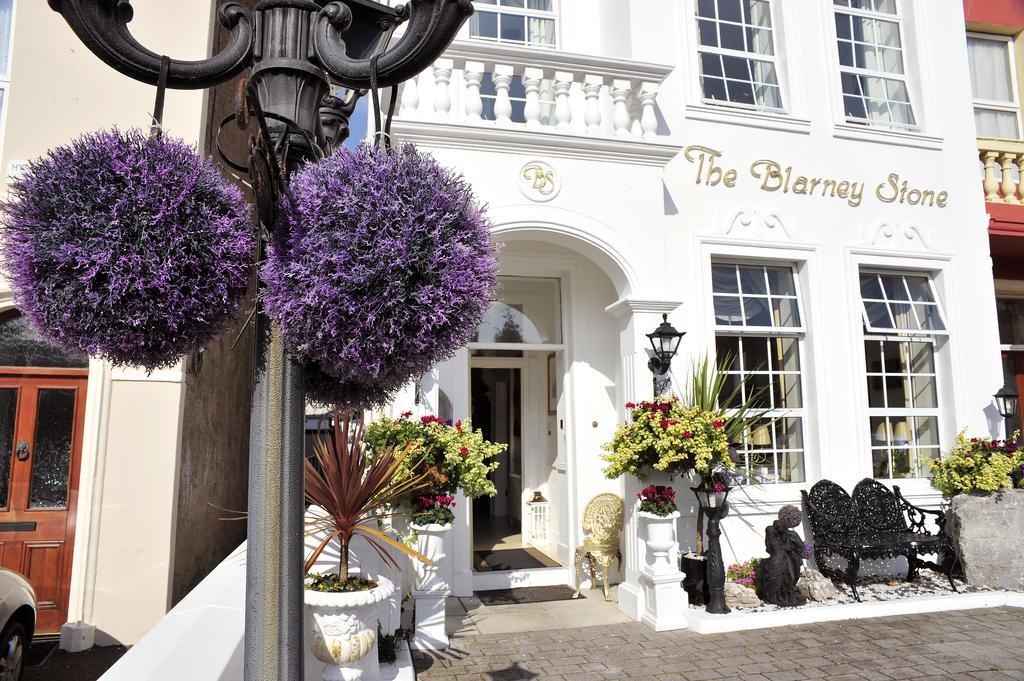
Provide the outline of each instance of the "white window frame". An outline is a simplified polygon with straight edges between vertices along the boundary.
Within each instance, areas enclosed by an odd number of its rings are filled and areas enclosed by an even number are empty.
[[[907,17],[901,0],[895,0],[896,13],[892,14],[835,5],[833,0],[828,0],[832,11],[829,15],[832,26],[832,49],[840,78],[838,83],[840,114],[845,123],[872,128],[906,131],[920,131],[922,118],[918,105],[921,98],[915,95],[915,88],[910,76],[910,57],[912,51],[907,40],[906,27]],[[903,73],[899,74],[843,65],[838,52],[840,39],[835,28],[835,14],[844,14],[897,23],[900,41],[900,51],[903,64]],[[842,85],[842,76],[845,72],[857,76],[875,77],[890,80],[901,80],[907,92],[909,106],[915,123],[907,124],[868,118],[853,117],[846,114],[845,97],[846,93]]]
[[[703,45],[700,40],[699,22],[702,18],[699,14],[697,0],[693,0],[691,17],[694,33],[694,41],[697,57],[697,62],[694,69],[701,102],[706,105],[738,108],[746,110],[779,114],[787,112],[788,94],[784,88],[783,64],[780,58],[780,47],[777,9],[778,3],[774,0],[768,0],[771,25],[772,51],[771,55]],[[700,56],[702,52],[724,56],[729,56],[743,59],[769,62],[773,65],[781,103],[780,107],[770,107],[705,97],[702,79],[702,67],[700,63]],[[715,19],[719,42],[721,44],[720,20]]]
[[[993,100],[973,99],[973,109],[980,109],[997,112],[1012,113],[1016,116],[1017,138],[1021,137],[1022,127],[1021,110],[1018,91],[1018,82],[1016,58],[1014,50],[1014,40],[1012,36],[974,32],[967,32],[968,39],[985,40],[1004,43],[1010,73],[1011,85],[1012,104]]]
[[[855,270],[856,299],[860,312],[862,367],[861,373],[864,399],[864,423],[868,428],[867,446],[869,474],[874,478],[874,453],[878,450],[888,450],[897,448],[889,445],[879,446],[874,445],[875,434],[871,429],[872,418],[886,418],[893,420],[912,418],[934,418],[936,424],[937,450],[941,458],[944,440],[943,370],[941,351],[942,339],[950,336],[950,327],[937,286],[935,272],[911,267],[891,267],[860,263]],[[870,407],[869,377],[880,376],[879,372],[870,372],[867,363],[866,344],[872,341],[882,341],[894,343],[915,342],[931,344],[932,350],[933,380],[936,400],[935,407]],[[922,277],[926,278],[945,330],[905,330],[885,328],[881,329],[869,327],[860,281],[861,276],[866,274]],[[922,472],[914,470],[912,476],[897,478],[877,478],[883,480],[912,481],[925,481],[931,477],[918,475]],[[914,438],[906,447],[913,453],[920,448]],[[892,473],[892,460],[890,456],[888,472]],[[929,374],[898,374],[902,376],[923,375]],[[916,459],[911,459],[911,465],[916,467]]]
[[[894,335],[949,336],[949,324],[935,285],[934,279],[931,274],[911,271],[890,270],[879,268],[871,268],[865,267],[858,271],[857,292],[862,317],[866,333],[874,335]],[[934,303],[920,303],[927,305],[934,305],[945,328],[941,330],[921,329],[902,329],[887,327],[878,328],[872,325],[867,313],[865,302],[885,302],[891,318],[896,319],[890,307],[891,300],[873,298],[865,300],[860,288],[860,277],[866,274],[880,276],[900,276],[902,283],[906,286],[905,276],[922,277],[927,279]],[[911,309],[916,319],[917,313],[911,305]],[[906,302],[898,300],[894,302]]]
[[[772,457],[773,466],[770,480],[758,480],[756,484],[768,483],[773,485],[804,484],[809,479],[808,460],[808,442],[806,360],[806,322],[802,301],[799,268],[796,263],[730,257],[722,255],[713,257],[709,268],[712,278],[709,288],[711,296],[712,331],[717,362],[717,340],[719,336],[739,337],[741,345],[747,339],[761,341],[782,338],[794,340],[797,346],[799,366],[798,379],[801,399],[799,408],[774,407],[757,411],[767,420],[780,417],[799,419],[802,449],[779,448],[775,439],[775,426],[770,429],[772,441],[770,448],[765,450],[749,450],[744,447],[737,449],[744,457],[744,467],[751,468],[748,464],[750,452],[764,452]],[[792,273],[796,304],[801,324],[793,327],[719,325],[714,312],[714,291],[713,272],[715,266],[730,266],[789,269]],[[779,454],[800,453],[803,481],[780,480],[779,475]],[[743,377],[747,372],[741,352],[734,360],[735,364],[726,373]],[[751,374],[768,372],[769,377],[793,374],[770,366],[765,369],[750,369]],[[741,306],[742,310],[742,288],[740,290]],[[771,378],[768,385],[773,386]]]
[[[0,111],[0,158],[2,158],[6,135],[6,125],[10,105],[11,73],[14,57],[13,48],[18,5],[18,0],[11,0],[11,21],[8,44],[0,47],[7,50],[8,58],[8,71],[0,74],[0,90],[3,94],[2,107]]]
[[[524,24],[526,32],[523,42],[500,38],[500,17],[498,28],[498,36],[494,38],[472,35],[469,21],[466,28],[469,39],[492,44],[516,45],[539,49],[557,50],[561,44],[560,0],[552,0],[553,11],[535,10],[524,7],[518,8],[500,5],[498,0],[493,4],[484,2],[474,1],[474,8],[478,11],[490,12],[499,15],[512,15],[525,17]],[[541,43],[530,43],[528,34],[529,18],[551,19],[554,23],[554,43],[550,45]],[[524,5],[529,4],[524,0]]]

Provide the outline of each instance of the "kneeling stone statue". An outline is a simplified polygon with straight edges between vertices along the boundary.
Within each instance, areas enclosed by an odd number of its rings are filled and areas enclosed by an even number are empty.
[[[783,607],[793,607],[805,605],[807,599],[796,590],[803,563],[804,544],[802,539],[793,529],[801,523],[801,512],[794,506],[788,505],[779,510],[778,518],[765,530],[765,546],[769,557],[758,562],[758,595],[764,602]]]

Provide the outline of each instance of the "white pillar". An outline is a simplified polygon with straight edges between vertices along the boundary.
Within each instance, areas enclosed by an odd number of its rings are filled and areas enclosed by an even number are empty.
[[[613,100],[613,124],[617,136],[624,137],[630,137],[631,133],[630,129],[631,119],[628,107],[628,101],[631,91],[631,84],[629,80],[621,79],[614,79],[611,92]]]
[[[501,125],[509,125],[511,122],[512,109],[511,102],[509,95],[509,89],[513,75],[513,67],[505,65],[496,65],[492,77],[496,92],[495,111],[496,124]]]
[[[586,125],[586,133],[596,133],[601,131],[601,126],[602,118],[600,104],[600,95],[603,84],[603,77],[595,75],[586,75],[584,83],[584,92],[586,100],[584,121]]]
[[[554,73],[555,118],[556,126],[559,131],[566,131],[571,128],[572,114],[569,100],[571,87],[573,82],[573,74],[570,72],[559,72]]]
[[[472,121],[480,121],[483,109],[482,100],[480,94],[480,87],[484,70],[484,64],[480,62],[467,61],[464,67],[463,75],[466,85],[465,115],[467,120]]]
[[[452,538],[452,525],[412,526],[417,532],[417,550],[431,561],[429,565],[415,560],[415,583],[412,594],[415,600],[415,635],[412,641],[412,647],[418,650],[445,650],[449,644],[445,626],[446,620],[446,599],[451,593],[452,559],[448,554],[450,550],[446,545]]]
[[[400,112],[402,116],[408,116],[417,113],[420,105],[419,86],[419,78],[418,76],[404,83],[402,90]]]
[[[644,82],[641,87],[639,96],[641,108],[640,127],[644,138],[656,137],[658,124],[655,108],[656,100],[658,93],[658,86],[656,83]]]
[[[435,82],[434,111],[438,118],[448,118],[451,111],[451,106],[450,81],[454,64],[451,59],[440,59],[435,62],[433,70]]]
[[[524,70],[523,81],[526,94],[526,101],[524,111],[524,115],[527,127],[532,128],[538,128],[542,125],[540,119],[541,110],[540,99],[540,89],[543,77],[543,69],[529,67]]]

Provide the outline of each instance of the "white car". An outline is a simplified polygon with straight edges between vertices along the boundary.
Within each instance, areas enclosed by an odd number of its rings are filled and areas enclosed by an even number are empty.
[[[25,660],[34,632],[36,620],[36,594],[28,580],[18,573],[10,570],[0,568],[0,681],[20,681],[25,667]]]

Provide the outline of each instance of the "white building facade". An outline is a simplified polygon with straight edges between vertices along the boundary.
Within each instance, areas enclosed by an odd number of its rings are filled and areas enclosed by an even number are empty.
[[[416,403],[447,418],[465,418],[511,446],[498,475],[499,497],[473,510],[459,503],[454,592],[530,584],[573,583],[572,554],[582,540],[581,513],[592,496],[609,490],[626,498],[625,580],[619,591],[620,608],[638,617],[644,606],[636,582],[639,546],[632,508],[639,481],[605,479],[600,454],[626,413],[623,405],[652,395],[648,339],[664,315],[685,335],[673,366],[677,386],[685,382],[691,362],[715,351],[735,356],[733,379],[764,388],[773,424],[752,433],[722,539],[726,563],[763,554],[763,530],[783,504],[800,505],[800,491],[826,477],[849,488],[866,476],[897,484],[913,502],[932,507],[941,500],[928,481],[928,462],[949,449],[959,429],[994,435],[1003,428],[991,398],[1002,384],[986,215],[979,179],[963,14],[961,3],[914,0],[602,0],[493,0],[475,3],[477,12],[445,57],[402,90],[392,130],[467,175],[489,212],[501,250],[502,290],[474,343],[420,382]],[[539,549],[543,566],[486,570],[486,552],[505,541]],[[683,513],[679,533],[682,549],[690,548],[695,510],[688,480],[675,480]],[[544,527],[533,528],[536,493],[546,500]]]

